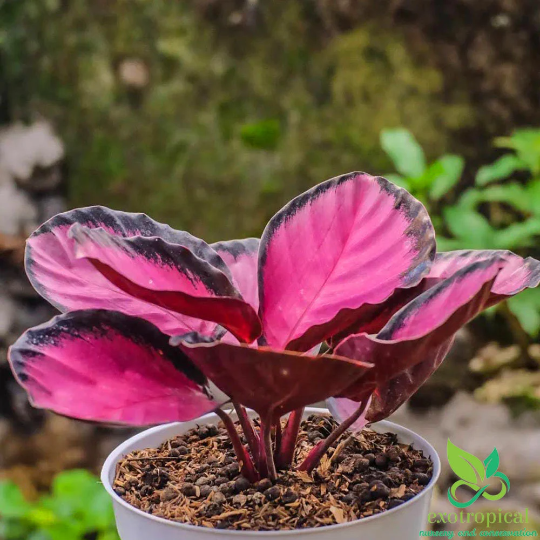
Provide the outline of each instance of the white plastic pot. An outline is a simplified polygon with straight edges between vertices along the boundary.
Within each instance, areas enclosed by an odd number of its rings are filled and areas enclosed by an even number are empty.
[[[149,429],[131,438],[118,447],[110,454],[103,467],[101,477],[103,484],[113,500],[118,531],[122,540],[221,540],[245,538],[251,540],[258,540],[279,537],[324,540],[410,540],[419,538],[419,532],[427,527],[427,516],[434,486],[440,473],[440,461],[435,449],[426,441],[412,431],[387,421],[383,421],[371,426],[375,431],[396,433],[401,443],[413,444],[415,449],[419,449],[433,460],[433,476],[430,482],[419,495],[399,506],[380,514],[351,522],[316,528],[284,531],[247,531],[219,530],[173,522],[146,513],[130,505],[115,493],[112,487],[117,463],[126,455],[135,450],[158,447],[166,440],[183,433],[198,425],[216,424],[220,421],[214,413],[190,422],[170,424]],[[305,416],[315,413],[327,413],[327,409],[306,408]]]

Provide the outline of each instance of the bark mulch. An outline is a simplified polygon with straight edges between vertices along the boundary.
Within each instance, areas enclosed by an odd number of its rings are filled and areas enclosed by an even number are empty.
[[[358,435],[345,434],[339,443],[324,456],[318,468],[310,474],[293,470],[281,471],[275,484],[266,478],[253,485],[241,475],[225,428],[220,424],[216,426],[202,426],[167,441],[158,448],[135,451],[118,463],[114,489],[128,503],[148,513],[177,522],[220,529],[247,530],[284,530],[332,525],[378,514],[401,505],[422,491],[431,478],[433,467],[431,459],[409,445],[400,444],[393,433],[378,434],[367,428]],[[311,415],[302,425],[294,461],[298,465],[313,446],[335,428],[336,422],[329,416]]]

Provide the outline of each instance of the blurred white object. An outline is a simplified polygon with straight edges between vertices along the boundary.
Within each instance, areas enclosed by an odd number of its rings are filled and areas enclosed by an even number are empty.
[[[64,156],[64,147],[61,140],[55,135],[50,124],[44,121],[40,121],[28,126],[18,123],[0,131],[0,167],[12,177],[24,183],[31,179],[36,167],[45,168],[51,167],[62,160]]]
[[[37,227],[37,210],[36,206],[28,195],[22,190],[18,189],[14,181],[5,174],[0,171],[0,233],[6,235],[14,236],[19,235],[26,235]]]

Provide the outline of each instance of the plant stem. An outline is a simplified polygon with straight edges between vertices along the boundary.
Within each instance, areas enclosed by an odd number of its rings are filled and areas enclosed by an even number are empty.
[[[268,476],[267,463],[267,459],[265,446],[263,438],[263,425],[261,421],[258,433],[259,439],[258,447],[259,449],[257,464],[258,471],[261,478],[265,478]]]
[[[261,430],[263,441],[266,460],[266,465],[268,476],[272,481],[277,480],[277,473],[273,455],[272,442],[272,426],[270,418],[263,420],[261,418]]]
[[[245,408],[240,404],[236,402],[233,402],[233,405],[237,413],[238,418],[248,444],[248,446],[254,459],[257,459],[259,452],[259,442],[251,421],[249,417]]]
[[[298,470],[310,472],[317,466],[323,456],[331,446],[364,412],[369,400],[364,400],[353,414],[343,422],[325,439],[317,444],[311,451],[299,467]]]
[[[245,477],[251,482],[255,482],[260,478],[254,466],[253,462],[246,448],[242,444],[233,422],[229,415],[219,408],[215,412],[223,422],[230,438],[237,458],[239,462],[242,474]]]
[[[281,469],[288,468],[291,464],[294,456],[294,452],[301,422],[304,411],[304,408],[300,408],[290,413],[281,441],[281,443],[276,452],[276,465]]]
[[[275,455],[277,454],[281,445],[282,436],[281,419],[278,419],[278,420],[275,427],[275,444],[274,449],[275,447]]]

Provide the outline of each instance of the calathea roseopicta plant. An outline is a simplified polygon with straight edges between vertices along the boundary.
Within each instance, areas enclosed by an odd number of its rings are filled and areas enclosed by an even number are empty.
[[[131,214],[98,207],[82,208],[58,215],[41,226],[28,240],[26,256],[27,275],[39,293],[64,313],[28,331],[9,350],[12,369],[36,406],[79,419],[129,425],[143,425],[190,420],[214,410],[223,419],[246,478],[276,477],[277,470],[291,466],[303,407],[326,398],[342,424],[325,440],[319,442],[298,467],[309,472],[335,440],[349,427],[359,427],[389,415],[433,373],[448,351],[457,330],[484,309],[540,282],[540,262],[499,251],[461,251],[436,254],[434,231],[425,208],[405,190],[380,177],[353,173],[326,181],[292,200],[271,219],[260,238],[219,242],[212,245],[139,214]],[[244,447],[230,417],[220,407],[226,403],[235,407],[247,443]],[[247,407],[260,416],[260,430],[248,418]],[[289,414],[282,431],[280,419]]]

